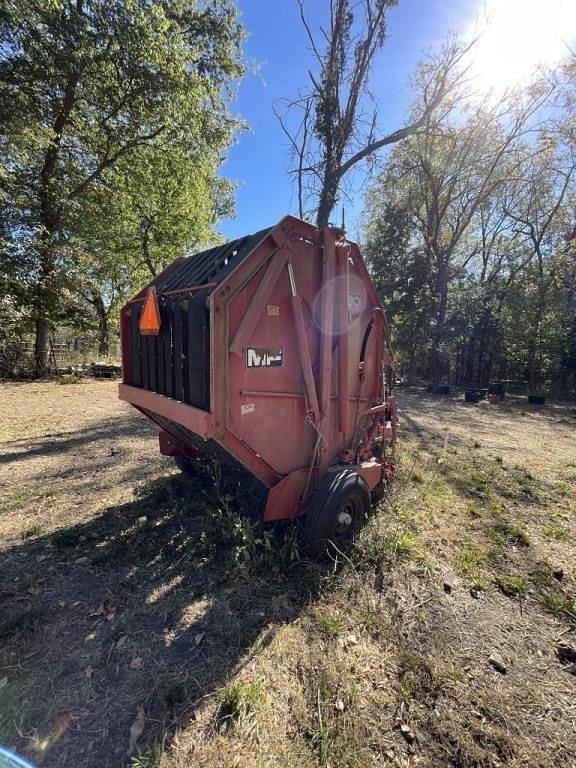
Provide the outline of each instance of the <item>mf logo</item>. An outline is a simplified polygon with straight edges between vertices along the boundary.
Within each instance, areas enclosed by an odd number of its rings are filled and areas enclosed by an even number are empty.
[[[283,365],[283,349],[281,348],[272,349],[268,348],[247,348],[246,353],[247,353],[246,360],[247,367],[278,367]]]

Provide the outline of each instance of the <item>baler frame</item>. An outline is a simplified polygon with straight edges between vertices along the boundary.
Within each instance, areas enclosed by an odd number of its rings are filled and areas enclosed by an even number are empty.
[[[212,441],[261,482],[268,492],[263,520],[293,519],[305,512],[313,492],[328,472],[337,469],[353,470],[362,477],[371,491],[390,481],[394,473],[394,453],[397,420],[395,399],[392,394],[393,364],[386,318],[357,245],[344,239],[344,232],[331,226],[320,229],[289,216],[265,233],[241,262],[213,281],[165,292],[160,289],[184,260],[175,261],[122,309],[121,330],[123,349],[123,382],[120,386],[119,396],[140,410],[161,427],[160,444],[162,454],[192,459],[203,452],[187,444],[169,425],[177,425],[205,441]],[[144,301],[151,286],[158,290],[158,298],[176,294],[205,296],[210,322],[210,409],[206,410],[132,384],[134,310]],[[291,294],[290,305],[302,375],[302,391],[289,392],[251,389],[230,390],[230,355],[242,356],[280,278],[287,271]],[[283,475],[234,432],[229,413],[242,408],[241,399],[247,396],[285,399],[304,398],[307,424],[312,426],[317,436],[312,453],[306,464]],[[333,329],[335,320],[343,330],[334,344],[334,333],[323,332],[320,337],[319,366],[315,377],[304,320],[304,305],[292,263],[292,254],[302,240],[322,249],[322,268],[321,327]],[[353,398],[349,388],[350,376],[349,283],[351,266],[365,285],[368,303],[363,318],[370,318],[364,335],[358,368],[360,394]],[[344,439],[348,428],[352,400],[357,404],[353,441],[343,442],[337,456],[330,454],[325,437],[333,408],[337,408],[337,423]],[[259,272],[258,285],[241,321],[230,339],[229,309],[232,301]],[[373,332],[376,359],[371,367],[372,382],[366,382],[364,351]],[[338,350],[337,392],[331,392],[333,360]],[[382,454],[376,457],[372,450],[375,441],[380,443]],[[370,395],[361,395],[366,388]]]

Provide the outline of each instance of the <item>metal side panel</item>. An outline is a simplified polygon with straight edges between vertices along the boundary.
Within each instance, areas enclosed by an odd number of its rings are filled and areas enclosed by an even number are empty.
[[[119,384],[119,398],[131,404],[174,421],[202,438],[210,438],[213,434],[213,421],[212,414],[181,402],[143,389],[123,384]]]

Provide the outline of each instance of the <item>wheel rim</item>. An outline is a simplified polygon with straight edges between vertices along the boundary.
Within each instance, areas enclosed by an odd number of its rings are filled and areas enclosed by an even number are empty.
[[[354,531],[356,522],[358,519],[360,511],[360,500],[356,497],[349,497],[336,511],[335,517],[334,534],[335,539],[341,539],[348,538]]]

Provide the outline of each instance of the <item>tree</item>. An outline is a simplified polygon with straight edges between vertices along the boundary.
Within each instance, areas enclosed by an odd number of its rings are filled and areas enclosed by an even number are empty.
[[[563,253],[565,249],[565,232],[559,224],[561,211],[576,170],[576,158],[570,153],[560,153],[551,137],[547,136],[538,152],[532,152],[520,167],[520,194],[516,195],[511,205],[505,209],[506,215],[515,223],[516,229],[522,240],[522,246],[530,268],[527,272],[532,300],[529,324],[531,330],[527,353],[527,363],[530,391],[539,394],[543,383],[544,357],[547,345],[546,318],[552,290],[556,295],[561,288],[560,279]]]
[[[195,155],[184,147],[171,147],[149,145],[139,148],[102,175],[101,181],[86,196],[85,205],[74,222],[71,243],[75,250],[77,269],[74,279],[78,299],[96,314],[99,351],[102,355],[108,354],[111,321],[126,298],[163,269],[167,264],[206,243],[214,240],[214,227],[221,216],[231,212],[233,204],[231,184],[217,174],[217,161],[206,153]]]
[[[466,270],[477,265],[477,258],[484,259],[483,274],[486,279],[490,238],[500,233],[504,219],[495,215],[496,231],[491,236],[488,215],[492,199],[504,189],[524,162],[539,150],[526,144],[524,153],[513,152],[525,135],[537,128],[541,108],[548,102],[552,86],[543,85],[524,94],[490,105],[471,102],[463,109],[453,93],[446,97],[436,114],[429,117],[418,133],[396,148],[385,172],[378,184],[385,196],[394,185],[402,190],[406,206],[411,212],[414,230],[429,265],[434,299],[430,347],[430,374],[436,384],[447,374],[447,324],[451,284],[466,274]],[[498,267],[502,267],[504,254],[500,252]]]
[[[398,375],[412,379],[426,366],[429,350],[427,344],[429,320],[433,306],[431,267],[424,249],[413,235],[413,224],[411,212],[400,186],[383,187],[377,184],[369,193],[367,201],[369,216],[366,228],[364,252],[379,295],[383,297],[388,315],[394,320],[391,326],[393,347],[396,351],[395,365]]]
[[[368,161],[380,150],[415,134],[436,110],[446,94],[456,87],[466,73],[458,67],[472,44],[464,46],[451,40],[439,55],[420,67],[418,81],[421,112],[414,112],[408,124],[391,133],[381,135],[378,128],[379,116],[376,106],[368,110],[370,72],[376,56],[385,43],[387,12],[397,4],[397,0],[334,0],[330,4],[330,17],[327,29],[321,28],[319,37],[315,36],[305,14],[304,0],[298,0],[301,19],[315,59],[320,72],[309,72],[310,89],[303,92],[294,100],[288,102],[284,116],[276,112],[288,140],[297,166],[292,170],[296,177],[299,215],[305,217],[310,203],[315,208],[317,227],[326,225],[338,200],[345,177],[364,161]],[[295,129],[290,128],[294,113],[298,114]]]
[[[190,0],[122,0],[112,3],[102,0],[3,0],[0,21],[0,143],[4,160],[3,189],[7,254],[19,254],[29,262],[29,296],[35,328],[37,372],[46,367],[50,329],[66,310],[59,299],[75,266],[69,262],[74,249],[66,248],[88,196],[118,165],[127,163],[142,147],[186,147],[196,156],[209,158],[217,167],[237,125],[226,108],[232,82],[242,74],[241,49],[243,33],[231,0],[198,4]]]

